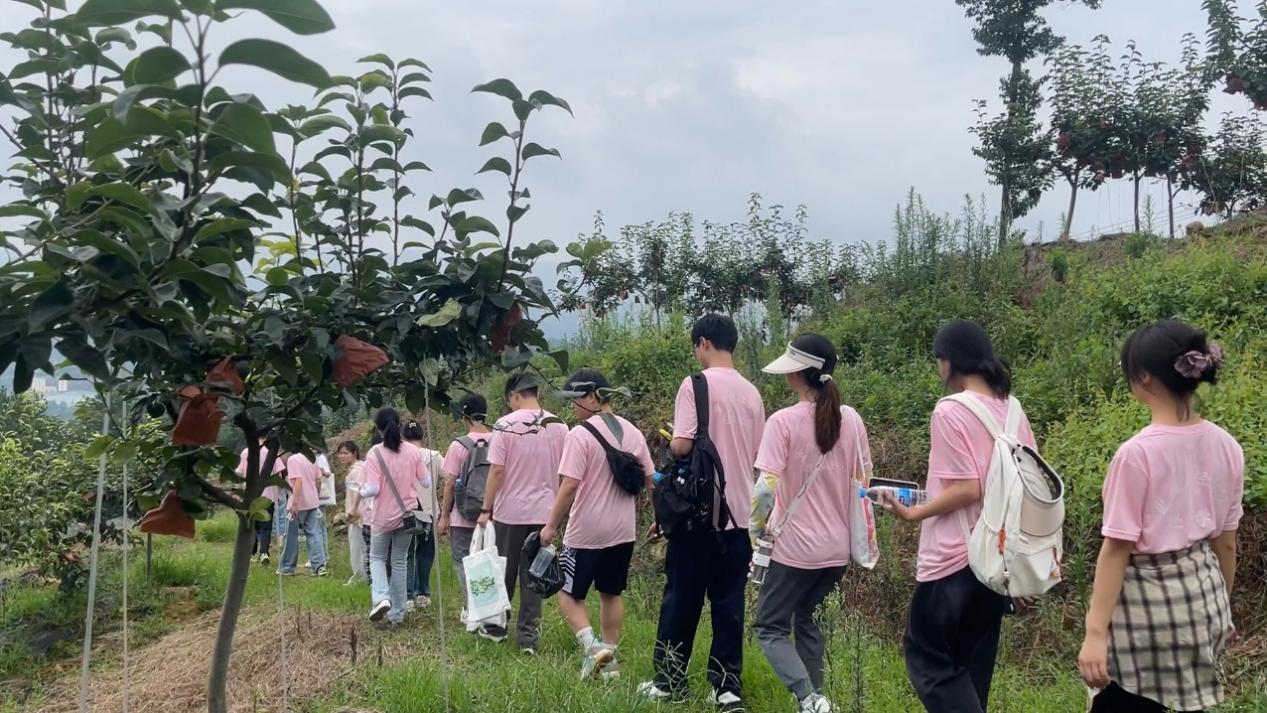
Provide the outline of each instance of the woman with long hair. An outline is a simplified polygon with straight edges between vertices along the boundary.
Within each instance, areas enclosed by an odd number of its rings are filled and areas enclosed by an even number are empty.
[[[910,607],[904,647],[907,673],[921,702],[930,713],[985,713],[995,664],[1002,618],[1008,607],[1008,600],[984,586],[969,568],[966,532],[979,516],[997,435],[967,406],[953,399],[941,399],[932,413],[926,503],[908,507],[889,497],[881,504],[904,521],[921,523],[916,586]],[[955,320],[941,328],[932,345],[938,373],[948,394],[965,393],[980,402],[999,424],[1008,422],[1009,411],[1019,424],[1017,437],[1020,442],[1035,448],[1034,435],[1018,401],[1011,397],[1012,384],[1009,369],[996,354],[986,331],[972,321]]]
[[[395,409],[384,407],[375,415],[375,426],[383,442],[372,447],[366,457],[361,495],[375,498],[370,522],[371,534],[370,558],[372,599],[374,603],[369,616],[372,621],[380,621],[385,615],[390,624],[399,624],[404,620],[405,612],[408,549],[412,535],[405,530],[405,520],[409,510],[417,509],[420,495],[425,495],[431,483],[424,454],[419,448],[403,440],[400,416]],[[388,558],[391,562],[390,579],[388,572]]]
[[[802,713],[831,713],[833,706],[823,693],[825,639],[814,615],[828,595],[837,587],[850,560],[850,516],[853,500],[859,497],[854,481],[867,483],[871,462],[865,426],[855,409],[843,405],[832,374],[837,362],[837,350],[827,338],[817,334],[803,334],[792,341],[785,354],[764,368],[765,373],[785,375],[789,389],[799,397],[797,403],[773,414],[766,423],[755,466],[761,474],[754,492],[752,522],[758,530],[758,540],[772,543],[769,566],[760,590],[754,629],[759,644],[779,678],[797,700]]]

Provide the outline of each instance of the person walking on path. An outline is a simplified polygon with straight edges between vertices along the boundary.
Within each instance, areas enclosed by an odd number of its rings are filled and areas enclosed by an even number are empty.
[[[385,615],[390,624],[402,624],[406,611],[408,550],[412,536],[408,531],[407,519],[413,518],[408,511],[417,509],[420,495],[424,496],[431,483],[426,458],[422,450],[403,440],[399,414],[393,408],[381,408],[375,416],[375,424],[383,443],[373,446],[367,454],[364,469],[364,483],[361,490],[363,496],[375,498],[370,524],[371,532],[371,585],[373,605],[370,614],[371,621],[381,621]]]
[[[1103,486],[1103,543],[1098,559],[1079,666],[1084,681],[1095,690],[1092,713],[1198,711],[1223,703],[1224,691],[1219,675],[1222,656],[1233,634],[1230,596],[1237,566],[1237,531],[1243,512],[1245,457],[1241,445],[1221,427],[1203,419],[1194,408],[1194,394],[1201,383],[1216,383],[1223,360],[1222,350],[1200,330],[1178,321],[1165,321],[1139,328],[1125,343],[1121,352],[1121,367],[1134,397],[1151,411],[1151,423],[1117,449]]]
[[[918,697],[929,713],[985,713],[995,666],[1002,620],[1010,602],[984,585],[969,568],[966,530],[979,519],[995,446],[995,435],[969,407],[949,398],[939,401],[931,416],[927,503],[907,507],[891,497],[880,503],[904,521],[921,523],[916,580],[904,642],[906,671]],[[1007,423],[1009,410],[1022,408],[1010,395],[1013,386],[1008,368],[997,356],[986,332],[974,322],[958,320],[946,324],[935,337],[933,348],[939,375],[948,393],[966,393],[986,407],[998,423]],[[1029,421],[1022,411],[1018,415],[1017,441],[1032,448],[1037,448]]]
[[[450,538],[451,554],[464,600],[467,589],[463,560],[469,553],[476,522],[468,518],[455,506],[456,483],[463,474],[482,465],[470,462],[473,449],[468,449],[468,443],[477,451],[482,447],[486,462],[492,431],[486,424],[488,407],[486,399],[481,395],[472,393],[465,396],[460,405],[462,422],[467,434],[454,440],[450,445],[441,467],[445,477],[440,517],[437,526],[437,536]],[[464,606],[459,617],[466,624],[466,610]]]
[[[506,383],[505,394],[512,412],[498,421],[493,430],[489,453],[490,471],[479,526],[494,523],[498,552],[506,559],[506,589],[511,598],[519,597],[515,644],[528,655],[536,653],[543,599],[527,587],[526,576],[530,563],[522,557],[523,543],[531,533],[539,533],[548,518],[559,487],[559,465],[568,428],[561,420],[541,407],[539,401],[540,380],[532,373],[511,376]],[[505,639],[505,628],[490,625],[481,629],[481,634],[495,640]]]
[[[645,438],[632,423],[612,412],[608,381],[599,371],[582,369],[573,375],[559,396],[572,400],[574,415],[581,423],[567,435],[560,466],[561,484],[550,514],[540,534],[542,545],[552,542],[562,520],[567,517],[560,562],[564,583],[558,597],[559,607],[582,650],[581,679],[586,680],[597,674],[608,680],[619,675],[615,654],[622,635],[624,618],[623,594],[627,586],[628,574],[636,537],[636,513],[638,497],[621,484],[613,468],[610,449],[636,461],[642,481],[641,486],[649,491],[654,468]],[[585,601],[591,585],[598,591],[600,602],[601,639],[594,634]]]
[[[292,489],[289,501],[289,528],[278,574],[285,576],[294,575],[298,563],[300,531],[305,535],[312,575],[319,577],[327,576],[324,526],[320,511],[318,490],[320,473],[314,462],[301,453],[294,453],[286,459],[287,481]]]
[[[774,413],[766,424],[755,466],[762,474],[755,490],[773,492],[772,500],[762,492],[754,493],[752,520],[770,523],[762,539],[774,542],[769,568],[760,590],[754,626],[756,638],[779,679],[797,699],[800,713],[830,713],[835,709],[823,694],[825,638],[815,618],[826,597],[838,587],[851,556],[850,519],[853,501],[859,497],[854,480],[866,485],[872,464],[863,420],[854,409],[843,405],[832,375],[837,362],[837,351],[828,339],[818,334],[804,334],[793,340],[785,354],[764,368],[765,373],[785,375],[789,388],[799,397],[797,404]]]
[[[711,604],[712,642],[708,660],[708,678],[713,688],[712,703],[726,712],[744,711],[741,688],[744,628],[744,595],[752,552],[747,529],[754,483],[753,467],[766,417],[759,391],[734,368],[733,354],[738,342],[738,331],[732,319],[712,313],[699,319],[692,327],[691,343],[708,389],[709,437],[719,454],[726,489],[714,507],[713,529],[669,539],[665,562],[666,582],[660,609],[654,657],[655,678],[638,686],[640,694],[653,700],[681,700],[687,696],[686,672],[706,597]],[[676,398],[671,450],[679,459],[689,456],[694,449],[699,421],[692,377],[684,379]]]
[[[367,550],[362,529],[368,526],[371,499],[362,498],[360,492],[363,481],[364,462],[360,459],[360,448],[355,442],[348,440],[338,445],[337,456],[340,461],[347,469],[345,480],[345,510],[348,527],[348,538],[351,575],[345,586],[352,586],[369,580]]]

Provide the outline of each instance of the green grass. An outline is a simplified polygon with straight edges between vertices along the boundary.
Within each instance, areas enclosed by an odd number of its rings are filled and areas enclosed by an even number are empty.
[[[382,669],[370,661],[354,675],[343,678],[330,697],[307,705],[307,710],[330,713],[342,707],[463,712],[652,711],[660,708],[636,698],[635,685],[650,677],[661,577],[635,577],[627,601],[626,632],[620,648],[621,680],[609,683],[579,681],[579,648],[553,605],[547,605],[538,657],[528,658],[507,645],[493,644],[467,634],[458,623],[456,582],[444,542],[436,560],[441,588],[432,611],[413,616],[404,627],[381,634],[387,652]],[[137,647],[177,628],[162,615],[173,596],[169,587],[185,588],[200,610],[218,608],[226,579],[230,544],[222,534],[233,530],[232,516],[223,515],[200,525],[200,536],[192,542],[164,538],[156,542],[151,579],[146,581],[141,547],[134,551],[131,567],[132,640]],[[843,712],[900,713],[921,710],[907,681],[898,645],[864,633],[860,617],[836,609],[824,619],[830,638],[826,691]],[[0,682],[44,676],[46,662],[34,660],[27,647],[30,633],[51,627],[73,630],[74,638],[50,650],[50,660],[71,660],[78,655],[85,596],[63,597],[50,588],[10,587],[0,610]],[[1067,713],[1084,709],[1086,697],[1072,661],[1042,660],[999,665],[990,710],[1017,713]],[[332,538],[331,577],[320,579],[300,575],[282,580],[287,607],[362,614],[369,608],[367,587],[343,587],[349,573],[345,539]],[[744,693],[752,711],[794,711],[793,701],[780,684],[751,636],[745,651]],[[119,560],[114,555],[103,560],[98,632],[118,629]],[[254,566],[246,591],[247,607],[276,607],[279,592],[273,567]],[[694,697],[687,705],[663,709],[691,713],[710,711],[704,656],[696,655],[689,670]],[[1217,710],[1221,713],[1264,713],[1267,709],[1267,689],[1260,686]],[[0,683],[0,713],[21,710],[21,703]],[[366,621],[363,660],[375,658],[373,625]],[[117,652],[98,652],[97,668],[117,666]],[[708,651],[709,637],[706,619],[696,642],[696,653]]]

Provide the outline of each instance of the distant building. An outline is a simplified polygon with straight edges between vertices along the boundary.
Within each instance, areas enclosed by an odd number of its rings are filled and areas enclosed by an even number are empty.
[[[43,394],[47,392],[48,386],[44,377],[35,377],[32,381],[30,392],[37,394]]]
[[[60,379],[58,382],[58,386],[57,391],[60,393],[65,393],[69,391],[70,381],[66,379]]]

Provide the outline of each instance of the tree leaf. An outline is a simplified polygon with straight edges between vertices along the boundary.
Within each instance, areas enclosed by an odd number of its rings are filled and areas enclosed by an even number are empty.
[[[510,137],[510,135],[506,128],[499,122],[492,122],[487,125],[482,134],[480,144],[482,146],[492,143],[502,138]]]
[[[116,26],[125,24],[144,17],[156,15],[174,19],[181,17],[181,10],[175,0],[87,0],[75,14],[75,19],[86,26]]]
[[[274,21],[299,35],[310,35],[330,31],[336,27],[330,16],[316,0],[217,0],[216,5],[217,10],[242,9],[258,10]]]
[[[130,74],[130,85],[138,85],[157,84],[171,80],[190,69],[190,64],[181,52],[171,47],[165,46],[158,46],[149,49],[140,54],[129,66]]]
[[[377,53],[356,60],[360,63],[377,63],[382,64],[393,70],[397,67],[392,59],[385,54]]]
[[[32,332],[39,331],[55,320],[70,313],[74,300],[74,293],[64,278],[59,280],[33,300],[29,317],[29,325]],[[34,366],[40,366],[36,360],[30,360]]]
[[[106,27],[96,33],[94,39],[97,44],[104,44],[108,42],[116,42],[124,44],[130,50],[136,49],[136,43],[131,34],[127,29],[120,27]]]
[[[403,131],[393,126],[384,124],[377,124],[369,126],[363,128],[359,135],[362,146],[367,146],[372,143],[380,141],[390,142],[394,145],[399,142],[403,142],[406,137]]]
[[[491,93],[508,99],[512,101],[522,100],[522,93],[510,79],[500,78],[484,84],[477,85],[472,89],[472,93],[479,92]]]
[[[528,101],[542,106],[547,105],[557,106],[564,109],[571,115],[574,115],[569,104],[565,101],[543,90],[538,90],[531,93],[528,98]]]
[[[462,309],[462,305],[454,299],[449,299],[437,312],[425,315],[416,320],[417,326],[422,326],[436,328],[442,327],[454,321],[461,313]]]
[[[419,72],[414,72],[402,76],[399,80],[399,84],[402,86],[413,83],[420,82],[430,82],[431,78],[426,74]]]
[[[465,202],[477,201],[483,199],[482,193],[477,189],[473,188],[465,189],[455,189],[450,191],[444,202],[447,202],[450,207],[455,206]]]
[[[534,142],[530,142],[524,146],[522,153],[522,158],[526,160],[533,157],[546,155],[550,155],[561,159],[561,154],[557,149],[551,148],[546,148]]]
[[[489,159],[477,173],[478,174],[491,171],[496,171],[504,174],[510,176],[512,172],[512,168],[510,164],[506,159],[499,157],[494,157]]]
[[[151,208],[149,199],[135,187],[130,184],[119,182],[92,186],[82,194],[81,201],[89,197],[101,197],[137,208],[149,213]]]
[[[495,225],[485,218],[478,216],[470,216],[463,220],[454,228],[463,234],[469,234],[477,232],[486,232],[496,236],[500,235],[498,230]]]
[[[112,108],[115,118],[121,121],[126,121],[130,110],[136,102],[143,99],[159,97],[170,98],[175,96],[175,90],[165,87],[150,85],[136,84],[121,90],[114,100]]]
[[[234,43],[225,48],[219,59],[220,65],[241,64],[259,67],[292,81],[309,85],[321,90],[332,85],[331,78],[323,67],[285,44],[266,39],[245,39]]]
[[[288,165],[277,155],[255,151],[229,151],[215,156],[208,163],[210,169],[217,172],[226,173],[234,167],[262,170],[275,179],[289,185],[292,178]]]
[[[333,115],[321,115],[308,120],[303,123],[299,126],[299,131],[306,138],[310,138],[331,128],[339,128],[350,132],[351,128],[349,124],[340,117]]]
[[[201,226],[194,238],[194,244],[221,234],[247,229],[253,229],[260,226],[259,222],[248,219],[223,217]]]
[[[420,161],[411,161],[403,167],[404,172],[419,171],[431,171],[431,169],[424,163]]]
[[[401,89],[398,93],[398,98],[402,99],[413,96],[423,97],[430,100],[433,99],[432,95],[425,89],[421,87],[411,86]]]
[[[558,365],[561,372],[566,373],[568,370],[570,359],[570,353],[565,349],[560,349],[548,352],[548,354],[556,363]]]
[[[420,68],[430,73],[431,69],[423,62],[415,58],[408,58],[397,63],[398,68],[403,68],[412,66]]]
[[[276,149],[271,126],[262,113],[250,104],[236,103],[227,104],[210,128],[210,132],[257,151],[276,155]]]

